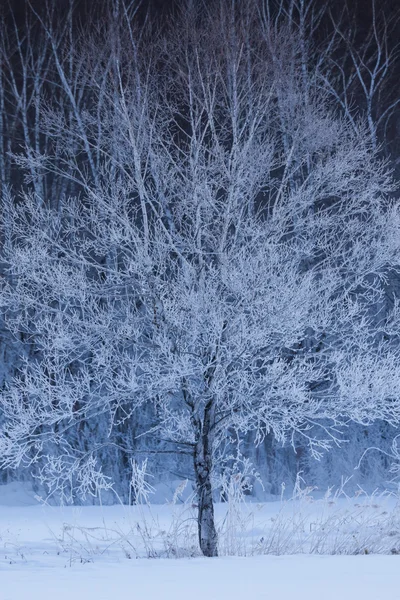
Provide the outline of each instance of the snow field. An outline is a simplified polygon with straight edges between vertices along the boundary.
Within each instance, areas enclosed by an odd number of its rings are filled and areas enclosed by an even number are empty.
[[[19,564],[1,572],[0,600],[118,600],[126,598],[133,600],[241,600],[247,598],[254,600],[269,600],[273,598],[281,600],[307,600],[311,598],[318,600],[400,600],[399,580],[400,558],[396,556],[298,556],[274,557],[270,556],[243,558],[226,557],[214,559],[148,560],[143,559],[104,564],[99,563],[75,564],[70,569],[50,564],[46,567],[36,567]]]
[[[395,496],[326,497],[316,500],[306,493],[296,500],[242,505],[216,504],[216,514],[220,537],[220,558],[206,559],[199,556],[196,540],[195,507],[189,502],[181,505],[52,507],[38,504],[27,491],[14,485],[3,488],[0,500],[0,600],[117,600],[127,597],[134,600],[151,599],[232,600],[247,598],[254,600],[272,598],[289,599],[400,600],[399,572],[400,566],[400,510]],[[247,556],[226,556],[230,554],[241,554]]]

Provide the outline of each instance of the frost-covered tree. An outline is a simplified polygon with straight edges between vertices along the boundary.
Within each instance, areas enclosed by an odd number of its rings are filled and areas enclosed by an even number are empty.
[[[400,413],[396,314],[377,325],[370,312],[378,305],[387,271],[397,266],[399,255],[399,213],[388,198],[393,182],[371,144],[367,127],[338,115],[318,86],[311,84],[305,97],[301,63],[277,69],[276,56],[282,59],[289,41],[258,19],[258,11],[231,9],[219,2],[208,15],[186,10],[178,26],[163,32],[148,52],[146,34],[129,28],[125,37],[114,29],[104,71],[93,70],[91,84],[99,99],[77,124],[64,122],[59,136],[78,137],[85,126],[85,140],[97,150],[96,177],[68,156],[66,176],[78,179],[82,195],[64,200],[56,211],[27,193],[18,201],[8,195],[3,205],[7,229],[1,257],[10,275],[1,287],[1,304],[10,329],[36,339],[36,353],[0,396],[5,421],[0,432],[1,461],[9,467],[42,461],[41,479],[58,492],[68,485],[83,493],[110,485],[101,468],[101,452],[115,428],[150,403],[158,413],[157,431],[179,451],[191,453],[198,504],[199,547],[206,556],[216,556],[218,545],[213,508],[213,478],[233,443],[252,430],[258,443],[270,432],[280,441],[291,435],[302,436],[315,455],[340,441],[340,427],[350,420],[366,424],[378,418],[396,423]],[[78,448],[80,426],[100,418],[108,423],[89,449]],[[51,158],[46,155],[43,168],[51,168]],[[90,135],[101,126],[101,137]],[[299,42],[293,34],[292,49]]]

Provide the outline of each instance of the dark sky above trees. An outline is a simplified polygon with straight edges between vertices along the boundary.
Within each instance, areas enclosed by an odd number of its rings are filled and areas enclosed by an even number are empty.
[[[330,5],[333,11],[341,11],[347,4],[357,16],[358,23],[362,26],[368,26],[372,17],[372,8],[373,4],[371,0],[316,0],[316,4],[321,6]],[[2,14],[6,14],[11,8],[13,12],[19,19],[23,18],[24,10],[30,3],[37,10],[45,10],[46,6],[56,6],[58,11],[62,11],[62,8],[68,9],[71,0],[0,0],[0,6]],[[110,0],[72,0],[76,13],[83,19],[96,15],[100,15],[103,10],[111,4]],[[149,10],[154,14],[164,16],[172,12],[178,7],[183,4],[182,0],[142,0],[141,3],[143,10]],[[379,11],[385,13],[385,17],[389,20],[399,11],[399,4],[398,0],[379,0],[376,4]],[[210,0],[193,0],[196,2],[207,4]],[[270,0],[271,7],[276,4],[275,0]],[[397,27],[397,31],[400,35],[400,25],[398,22]],[[245,0],[235,0],[240,2]]]

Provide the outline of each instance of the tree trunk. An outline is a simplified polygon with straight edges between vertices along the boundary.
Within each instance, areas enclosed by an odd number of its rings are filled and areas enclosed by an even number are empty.
[[[212,495],[211,472],[212,474],[212,444],[210,427],[211,421],[210,414],[211,410],[206,409],[203,422],[199,420],[196,424],[198,434],[194,452],[194,467],[196,482],[198,505],[198,532],[200,548],[204,556],[210,557],[214,557],[218,556],[218,542],[214,516],[214,509]]]

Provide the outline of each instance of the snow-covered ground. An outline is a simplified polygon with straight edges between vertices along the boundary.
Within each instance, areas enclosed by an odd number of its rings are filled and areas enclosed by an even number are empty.
[[[16,484],[0,488],[0,600],[143,600],[202,600],[271,599],[400,600],[400,525],[400,516],[396,498],[368,497],[349,500],[337,498],[314,501],[307,495],[298,501],[285,503],[275,502],[249,506],[238,514],[235,506],[230,515],[226,513],[226,505],[217,505],[217,520],[221,535],[221,552],[241,552],[248,555],[240,557],[224,556],[212,560],[199,557],[196,549],[195,508],[191,506],[153,506],[149,508],[116,506],[56,507],[39,505],[29,491]],[[345,554],[340,556],[326,555],[333,551]],[[308,550],[315,554],[303,554]]]
[[[400,557],[394,556],[298,556],[237,558],[229,557],[213,559],[148,560],[143,559],[105,564],[98,563],[74,565],[70,568],[64,568],[50,561],[46,567],[33,564],[20,564],[0,569],[0,596],[1,600],[131,600],[243,600],[247,598],[254,600],[310,600],[400,600]]]

